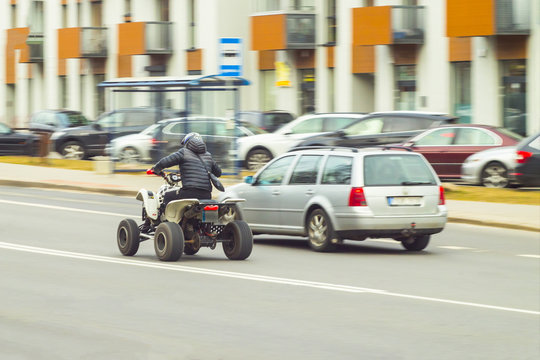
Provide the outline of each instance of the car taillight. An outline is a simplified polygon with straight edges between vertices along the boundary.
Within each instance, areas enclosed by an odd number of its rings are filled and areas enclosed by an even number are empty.
[[[439,201],[438,205],[445,205],[445,201],[444,190],[443,186],[439,186]]]
[[[522,164],[526,162],[528,158],[532,156],[533,155],[531,152],[523,151],[517,151],[517,155],[516,162],[520,164]]]
[[[367,206],[367,202],[365,197],[364,192],[362,187],[353,187],[350,192],[349,201],[349,206]]]
[[[152,138],[150,142],[151,142],[152,145],[156,145],[158,142],[159,141],[154,138]]]

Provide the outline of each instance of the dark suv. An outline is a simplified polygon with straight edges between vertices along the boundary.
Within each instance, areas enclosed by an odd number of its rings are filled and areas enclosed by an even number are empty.
[[[268,132],[272,132],[276,130],[283,125],[295,119],[294,115],[288,112],[279,110],[271,110],[269,111],[243,111],[238,113],[240,121],[249,122]]]
[[[149,107],[140,107],[138,108],[126,108],[104,113],[93,123],[89,125],[62,129],[54,133],[51,138],[54,144],[53,149],[65,158],[76,159],[85,159],[92,156],[104,155],[106,146],[111,139],[121,136],[137,133],[143,130],[150,125],[160,120],[182,116],[185,112],[169,109],[160,109]]]
[[[446,124],[453,124],[457,122],[457,118],[452,116],[438,113],[421,112],[411,111],[392,111],[388,112],[379,112],[371,113],[337,131],[311,137],[304,140],[296,146],[305,146],[328,145],[334,146],[359,147],[396,143],[400,143],[420,133],[426,129]]]
[[[42,131],[51,132],[58,131],[62,129],[89,125],[90,121],[79,111],[61,109],[56,110],[41,110],[34,113],[31,117],[29,123],[29,129],[33,131]]]

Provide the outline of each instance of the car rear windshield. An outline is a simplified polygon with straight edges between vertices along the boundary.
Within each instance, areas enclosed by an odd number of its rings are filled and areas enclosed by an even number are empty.
[[[519,141],[523,139],[523,136],[520,135],[506,128],[498,128],[498,130],[502,133],[519,142]]]
[[[426,161],[421,156],[410,154],[382,154],[380,155],[367,155],[364,159],[364,182],[365,186],[386,186],[409,185],[437,185],[435,177]]]
[[[89,123],[88,119],[83,115],[81,114],[71,113],[67,113],[69,114],[61,114],[62,117],[63,115],[69,124],[69,127],[74,127],[88,125]]]

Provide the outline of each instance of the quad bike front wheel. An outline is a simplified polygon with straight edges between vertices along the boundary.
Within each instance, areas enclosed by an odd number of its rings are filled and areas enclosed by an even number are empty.
[[[140,241],[139,235],[140,235],[139,229],[136,222],[131,219],[125,219],[120,222],[117,231],[117,241],[118,247],[121,253],[126,256],[132,256],[136,254],[138,250]]]
[[[249,257],[253,248],[253,236],[250,227],[245,221],[239,220],[234,220],[226,225],[222,232],[224,240],[222,244],[225,255],[231,260],[243,260]]]
[[[177,261],[182,255],[184,248],[184,235],[182,229],[177,223],[169,222],[164,222],[159,224],[156,230],[154,238],[154,246],[157,257],[162,261]]]

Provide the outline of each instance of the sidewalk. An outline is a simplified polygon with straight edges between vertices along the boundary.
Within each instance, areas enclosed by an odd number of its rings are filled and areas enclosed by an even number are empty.
[[[163,183],[162,179],[156,176],[133,175],[127,174],[101,174],[97,172],[12,164],[0,163],[0,185],[62,189],[85,191],[124,196],[135,196],[142,187],[156,192]],[[540,206],[465,201],[447,200],[447,206],[449,214],[447,221],[534,231],[540,231]],[[240,179],[232,177],[222,177],[221,180],[225,187],[238,183]],[[217,196],[218,192],[214,191],[213,195]]]

